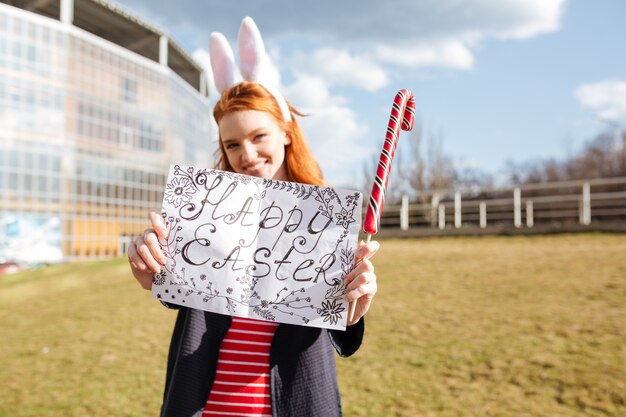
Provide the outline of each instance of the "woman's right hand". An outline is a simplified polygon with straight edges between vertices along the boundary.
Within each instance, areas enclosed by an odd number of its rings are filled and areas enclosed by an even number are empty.
[[[132,273],[143,289],[151,290],[152,284],[152,277],[154,273],[159,273],[163,265],[165,265],[166,259],[158,243],[158,238],[167,238],[167,231],[164,220],[160,213],[152,210],[149,216],[153,228],[145,229],[143,235],[136,237],[131,243],[128,249],[127,254]]]

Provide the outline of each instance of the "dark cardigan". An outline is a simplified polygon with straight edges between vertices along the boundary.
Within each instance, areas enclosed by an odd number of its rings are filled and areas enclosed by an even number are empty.
[[[360,346],[364,332],[364,318],[344,331],[331,330],[284,324],[278,326],[270,351],[270,376],[272,411],[273,417],[330,417],[341,416],[341,407],[336,375],[334,349],[343,357],[351,356]],[[161,417],[190,417],[201,414],[214,381],[220,345],[231,323],[232,317],[183,307],[180,307],[173,333],[168,358],[167,373]]]

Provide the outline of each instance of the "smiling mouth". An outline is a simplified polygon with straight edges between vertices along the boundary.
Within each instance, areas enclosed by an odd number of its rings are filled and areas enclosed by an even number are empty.
[[[253,165],[249,165],[245,167],[245,171],[249,172],[252,171],[252,172],[257,171],[262,168],[265,164],[264,160],[263,162],[260,162]]]

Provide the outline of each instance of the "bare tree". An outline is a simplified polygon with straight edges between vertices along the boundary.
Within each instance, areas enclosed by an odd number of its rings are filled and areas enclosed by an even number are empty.
[[[427,146],[426,177],[425,184],[428,191],[443,189],[449,189],[453,188],[455,175],[452,159],[444,154],[443,149],[443,134],[437,135],[431,132],[428,134]]]
[[[570,180],[626,176],[626,133],[621,129],[615,131],[602,133],[586,143],[580,152],[568,155],[565,159],[560,161],[552,158],[521,163],[507,162],[506,170],[509,182],[515,185]],[[622,132],[620,135],[615,132]]]

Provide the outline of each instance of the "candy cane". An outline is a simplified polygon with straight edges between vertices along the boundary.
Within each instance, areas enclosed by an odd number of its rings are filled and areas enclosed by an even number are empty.
[[[410,131],[413,127],[415,112],[415,107],[414,96],[409,90],[403,89],[398,92],[394,100],[388,125],[387,132],[380,157],[375,177],[363,226],[364,232],[368,234],[368,242],[372,235],[377,233],[384,204],[387,185],[393,157],[394,157],[400,130]],[[402,120],[401,127],[399,121],[402,116]]]
[[[367,236],[366,243],[369,243],[372,235],[377,233],[384,204],[387,185],[393,157],[394,157],[400,130],[410,131],[413,127],[415,114],[415,107],[414,96],[409,90],[403,89],[398,92],[394,100],[385,138],[371,192],[368,206],[363,225],[363,229]],[[352,302],[350,306],[349,321],[352,321],[355,313],[356,306],[356,302]],[[400,117],[402,117],[402,123],[400,124]]]

